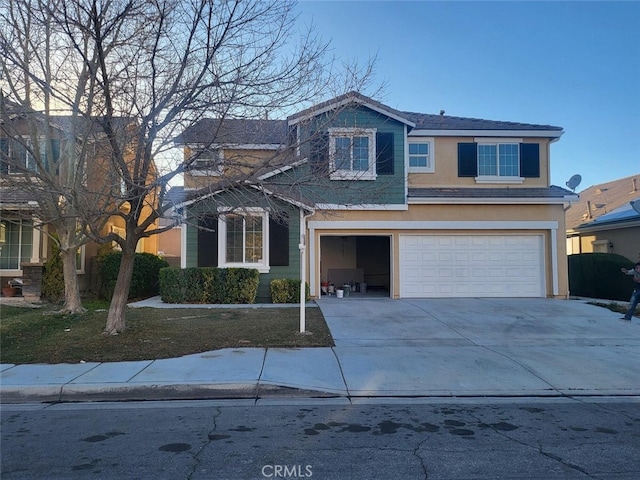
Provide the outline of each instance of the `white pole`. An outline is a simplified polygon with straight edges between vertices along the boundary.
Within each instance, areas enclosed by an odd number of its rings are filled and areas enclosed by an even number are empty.
[[[300,255],[300,333],[305,333],[306,327],[306,309],[305,311],[306,293],[305,283],[306,271],[305,248],[305,218],[302,207],[300,210],[300,241],[299,245]]]

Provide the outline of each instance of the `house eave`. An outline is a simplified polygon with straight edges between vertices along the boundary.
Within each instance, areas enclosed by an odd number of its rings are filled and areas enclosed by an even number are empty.
[[[573,201],[573,197],[542,198],[512,197],[507,198],[503,197],[495,197],[491,198],[479,197],[460,198],[432,197],[408,198],[408,204],[423,205],[438,205],[453,204],[460,205],[464,204],[483,205],[489,204],[498,205],[528,204],[531,205],[565,205],[569,204]]]
[[[615,221],[603,223],[596,225],[589,225],[579,226],[569,230],[567,230],[567,234],[571,234],[575,235],[585,233],[589,233],[601,231],[613,230],[631,228],[635,228],[640,227],[640,219],[630,219],[632,220],[620,221]]]
[[[558,139],[563,135],[564,131],[552,130],[460,130],[438,129],[414,129],[408,133],[408,137],[428,136],[468,137],[500,137],[509,138],[513,137],[542,138],[547,138]]]
[[[208,144],[205,142],[202,143],[192,142],[191,143],[184,145],[192,150],[202,148],[204,145],[207,149],[218,150],[268,150],[273,151],[281,149],[283,145],[281,144],[275,144],[267,143],[263,144],[243,143],[214,143]]]
[[[410,121],[406,118],[392,111],[385,109],[380,106],[367,101],[359,97],[346,96],[348,97],[329,103],[317,109],[312,110],[307,114],[291,118],[288,121],[289,125],[292,126],[305,121],[322,114],[354,103],[365,107],[382,114],[412,128],[415,127],[415,123]]]

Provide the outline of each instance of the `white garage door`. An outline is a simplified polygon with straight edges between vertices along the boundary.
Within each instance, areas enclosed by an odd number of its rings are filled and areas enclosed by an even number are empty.
[[[406,298],[415,297],[544,297],[543,239],[542,235],[400,235],[400,296]]]

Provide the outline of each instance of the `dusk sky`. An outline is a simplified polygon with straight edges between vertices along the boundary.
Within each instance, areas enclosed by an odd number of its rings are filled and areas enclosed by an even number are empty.
[[[387,83],[383,95],[375,99],[395,109],[436,114],[443,108],[447,115],[560,126],[566,133],[552,146],[551,183],[562,186],[574,173],[583,176],[578,192],[589,186],[640,173],[640,2],[550,1],[523,2],[517,1],[488,2],[484,1],[303,1],[299,3],[300,21],[304,26],[313,21],[324,40],[330,41],[335,55],[345,60],[377,57],[376,81]]]

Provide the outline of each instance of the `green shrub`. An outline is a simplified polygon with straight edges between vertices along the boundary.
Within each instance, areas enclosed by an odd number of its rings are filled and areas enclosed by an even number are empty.
[[[270,287],[271,301],[274,303],[299,303],[300,297],[300,279],[295,279],[286,278],[282,279],[275,279],[270,282]],[[309,291],[309,285],[305,283],[306,290],[305,297],[305,301],[310,299]]]
[[[259,273],[256,269],[233,268],[227,269],[208,267],[182,269],[174,267],[162,269],[160,273],[160,294],[164,303],[187,303],[236,304],[250,304],[255,302],[259,283]]]
[[[621,273],[620,269],[631,267],[635,263],[620,255],[603,253],[572,254],[568,258],[569,284],[570,295],[611,300],[628,300],[633,290],[633,284],[629,277]]]
[[[186,296],[186,275],[182,274],[182,270],[179,268],[171,267],[161,268],[159,273],[160,293],[162,301],[166,303],[179,303],[183,302]]]
[[[226,299],[223,303],[242,304],[250,304],[255,302],[259,283],[259,273],[256,269],[234,268],[224,269],[226,276],[224,280]]]
[[[62,258],[60,256],[60,252],[57,243],[53,242],[51,258],[44,263],[41,294],[43,298],[53,303],[59,303],[64,299],[65,287]]]
[[[162,268],[168,267],[168,263],[164,260],[157,256],[149,253],[135,253],[134,266],[128,298],[146,298],[157,295],[159,291],[159,273]],[[122,257],[122,252],[113,252],[99,258],[98,264],[103,287],[100,292],[108,299],[112,297],[115,287]]]

